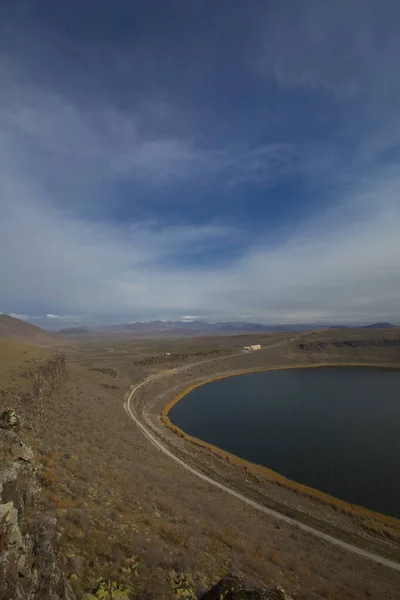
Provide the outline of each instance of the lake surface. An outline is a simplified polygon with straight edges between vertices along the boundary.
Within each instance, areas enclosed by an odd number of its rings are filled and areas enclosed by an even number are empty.
[[[379,512],[400,517],[400,371],[351,367],[282,370],[246,374],[213,382],[194,390],[173,407],[169,415],[172,422],[189,434],[253,462],[262,464],[292,479],[318,489],[354,504],[358,504]]]

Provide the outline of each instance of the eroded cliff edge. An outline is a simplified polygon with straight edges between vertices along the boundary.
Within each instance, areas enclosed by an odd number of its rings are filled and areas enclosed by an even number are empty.
[[[0,422],[0,600],[29,600],[46,598],[53,600],[74,600],[74,595],[63,572],[64,560],[60,552],[55,518],[40,511],[38,504],[40,493],[40,486],[33,453],[22,439],[22,430],[19,418],[11,407],[1,413]]]

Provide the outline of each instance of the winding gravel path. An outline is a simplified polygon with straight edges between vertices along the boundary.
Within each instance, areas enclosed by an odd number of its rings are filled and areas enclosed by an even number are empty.
[[[249,498],[229,487],[213,479],[194,468],[175,455],[159,441],[155,435],[142,423],[132,410],[131,403],[137,391],[151,381],[161,376],[161,372],[146,379],[132,388],[127,399],[124,403],[124,408],[129,416],[143,432],[146,437],[157,449],[191,473],[209,484],[236,498],[255,509],[262,512],[327,542],[335,545],[356,555],[400,572],[400,563],[391,560],[380,556],[372,552],[363,549],[322,532],[265,506]]]

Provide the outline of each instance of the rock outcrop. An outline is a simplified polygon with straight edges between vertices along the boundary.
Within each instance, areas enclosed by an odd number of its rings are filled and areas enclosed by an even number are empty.
[[[75,600],[75,596],[64,572],[66,561],[60,550],[57,531],[57,522],[55,518],[41,509],[38,502],[40,495],[40,486],[32,450],[21,440],[21,427],[20,418],[13,409],[9,408],[0,413],[0,600]],[[249,590],[243,580],[230,574],[201,596],[202,600],[291,600],[280,587]],[[128,584],[115,581],[101,580],[95,588],[84,596],[84,600],[110,599],[117,600],[134,600],[140,597],[140,589],[135,589],[138,581],[134,572],[132,582]],[[183,600],[193,600],[198,597],[195,592],[193,582],[189,576],[170,572],[170,582],[171,597]]]
[[[281,587],[277,586],[251,590],[247,588],[244,581],[239,577],[232,575],[228,575],[221,580],[201,597],[201,600],[290,600]]]
[[[63,562],[59,549],[56,526],[56,519],[48,515],[41,514],[34,509],[40,493],[40,489],[32,450],[20,438],[19,418],[13,409],[6,409],[0,416],[0,600],[74,600],[74,595],[63,573]]]
[[[56,354],[38,367],[30,372],[27,373],[27,377],[33,381],[33,386],[30,394],[31,398],[35,404],[39,404],[49,397],[62,380],[67,376],[67,372],[65,362],[65,356],[61,354]]]
[[[1,413],[0,418],[0,428],[9,430],[14,428],[18,426],[19,424],[19,419],[17,415],[16,414],[14,409],[6,409]]]

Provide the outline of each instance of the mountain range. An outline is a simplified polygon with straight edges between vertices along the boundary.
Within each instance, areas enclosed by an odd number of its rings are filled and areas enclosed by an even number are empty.
[[[215,334],[224,335],[246,333],[265,333],[270,332],[324,330],[329,328],[328,324],[321,323],[299,324],[265,324],[246,322],[225,322],[221,321],[217,322],[209,322],[202,320],[183,320],[172,321],[154,320],[154,321],[123,323],[112,325],[103,325],[88,327],[79,327],[60,329],[58,333],[64,335],[82,335],[91,333],[128,334],[154,335],[159,334],[193,335],[206,334]],[[371,328],[385,328],[394,327],[389,323],[377,323],[365,326]],[[337,328],[347,327],[343,325]]]
[[[4,314],[0,314],[0,337],[20,342],[25,342],[36,345],[49,346],[68,344],[68,337],[102,334],[120,336],[128,335],[147,336],[166,335],[187,336],[210,335],[223,335],[257,333],[303,331],[346,328],[346,325],[334,326],[329,327],[329,324],[321,323],[299,324],[266,324],[243,322],[208,322],[204,320],[184,320],[168,321],[158,320],[142,322],[123,323],[112,325],[82,326],[61,329],[56,332],[51,332],[23,320]],[[363,326],[364,328],[375,329],[385,329],[395,327],[389,322],[380,322]]]

